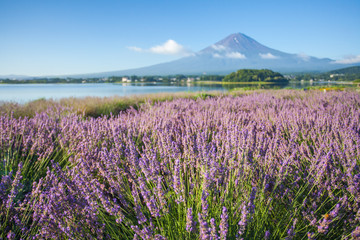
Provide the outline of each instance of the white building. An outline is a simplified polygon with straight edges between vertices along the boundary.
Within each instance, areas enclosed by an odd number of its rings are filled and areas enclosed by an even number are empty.
[[[122,77],[122,82],[131,82],[131,79],[127,77]]]

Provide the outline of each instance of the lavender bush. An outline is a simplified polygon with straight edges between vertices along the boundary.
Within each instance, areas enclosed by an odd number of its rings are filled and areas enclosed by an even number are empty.
[[[131,109],[116,116],[106,116],[94,119],[73,113],[68,109],[50,109],[31,118],[15,118],[10,115],[0,116],[0,156],[1,160],[0,207],[0,239],[224,239],[358,239],[360,226],[360,95],[350,92],[322,92],[280,91],[236,97],[227,96],[193,100],[189,99],[179,99],[168,102],[142,105],[139,110]]]

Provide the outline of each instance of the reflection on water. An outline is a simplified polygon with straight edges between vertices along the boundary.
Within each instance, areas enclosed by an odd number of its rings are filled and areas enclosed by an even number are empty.
[[[335,82],[315,82],[303,81],[301,82],[290,82],[287,84],[224,84],[208,83],[204,84],[184,82],[182,83],[172,83],[174,82],[164,83],[152,82],[148,83],[144,82],[126,83],[113,83],[65,84],[0,84],[0,101],[13,101],[23,103],[41,98],[49,99],[50,98],[57,99],[69,97],[82,97],[91,96],[102,97],[118,95],[119,96],[123,96],[158,93],[170,92],[186,92],[209,91],[226,91],[236,89],[275,89],[288,88],[303,89],[312,86],[322,86],[326,87],[335,85],[342,86]]]

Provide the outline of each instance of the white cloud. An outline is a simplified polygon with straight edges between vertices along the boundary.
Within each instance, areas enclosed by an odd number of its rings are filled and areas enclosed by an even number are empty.
[[[303,53],[298,54],[296,55],[304,61],[309,61],[310,60],[310,56]]]
[[[360,55],[355,56],[353,55],[354,56],[350,56],[343,58],[345,59],[339,60],[337,60],[332,63],[345,64],[349,64],[360,63]]]
[[[214,56],[212,57],[217,58],[222,58],[224,56],[219,55],[221,54],[216,53],[212,55]]]
[[[241,52],[228,52],[224,55],[222,55],[218,53],[214,53],[211,55],[215,58],[226,58],[241,59],[246,59],[246,56],[245,55],[240,53]]]
[[[242,59],[246,59],[246,56],[245,55],[240,53],[241,52],[229,52],[231,53],[227,53],[226,56],[228,58]]]
[[[192,52],[176,42],[175,40],[169,39],[169,40],[162,44],[163,45],[158,45],[150,48],[148,49],[144,49],[137,47],[133,46],[127,48],[133,51],[140,52],[148,52],[157,54],[170,55],[187,55],[185,56],[193,55],[193,53]]]
[[[126,47],[129,49],[133,51],[139,52],[143,52],[143,49],[139,48],[140,47],[131,46],[130,47]]]
[[[155,46],[149,49],[149,51],[154,53],[161,54],[168,54],[173,55],[182,54],[185,52],[187,52],[185,48],[181,45],[175,42],[174,40],[170,39],[163,44],[161,45]]]
[[[270,53],[266,53],[266,54],[259,53],[259,56],[263,59],[278,59],[279,57],[274,55]]]
[[[225,51],[226,49],[226,47],[222,45],[218,44],[220,45],[211,45],[212,48],[217,51]]]

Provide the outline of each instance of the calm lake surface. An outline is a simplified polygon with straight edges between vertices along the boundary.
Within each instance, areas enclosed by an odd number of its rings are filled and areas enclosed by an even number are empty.
[[[42,98],[49,99],[58,99],[70,97],[77,97],[79,98],[89,96],[103,97],[116,96],[125,96],[156,93],[187,92],[212,91],[227,91],[236,88],[244,88],[249,87],[254,88],[258,87],[265,88],[284,88],[288,87],[295,88],[305,88],[309,86],[317,86],[322,85],[327,86],[336,84],[337,83],[321,82],[291,82],[286,85],[272,85],[236,84],[227,85],[215,84],[206,84],[196,85],[188,83],[182,84],[146,83],[115,83],[63,84],[0,84],[0,102],[9,101],[23,103]]]

